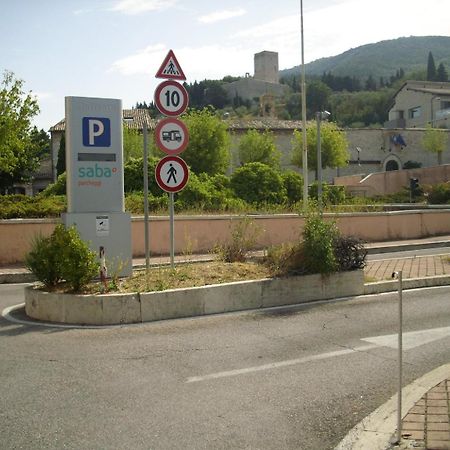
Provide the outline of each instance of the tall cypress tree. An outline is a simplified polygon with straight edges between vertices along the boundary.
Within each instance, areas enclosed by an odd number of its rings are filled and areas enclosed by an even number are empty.
[[[431,51],[430,51],[428,55],[427,74],[427,81],[435,81],[436,79],[436,68],[434,58]]]
[[[57,176],[61,175],[63,173],[66,171],[66,163],[65,142],[65,134],[62,134],[58,154],[57,164],[56,166]]]
[[[446,82],[448,81],[448,73],[443,63],[440,63],[437,69],[437,73],[436,78],[437,81]]]

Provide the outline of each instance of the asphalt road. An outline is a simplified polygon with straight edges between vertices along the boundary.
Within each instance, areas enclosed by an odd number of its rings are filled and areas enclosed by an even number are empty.
[[[103,329],[67,329],[15,324],[0,318],[0,449],[290,449],[332,450],[354,425],[396,393],[397,374],[395,336],[381,344],[373,337],[394,334],[397,329],[397,294],[393,293],[310,306],[223,315]],[[404,356],[404,385],[450,360],[450,287],[404,292],[404,332],[438,329],[426,344],[424,335],[409,335]],[[0,309],[22,302],[23,285],[0,285]]]

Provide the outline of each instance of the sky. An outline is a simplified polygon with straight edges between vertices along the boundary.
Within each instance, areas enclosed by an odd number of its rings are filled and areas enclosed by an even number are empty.
[[[26,93],[30,91],[37,97],[40,111],[34,122],[37,127],[47,130],[64,117],[64,96],[122,98],[123,108],[132,108],[137,102],[152,101],[156,86],[162,82],[154,77],[169,50],[173,50],[189,83],[206,79],[220,79],[227,75],[238,76],[254,73],[253,60],[254,54],[264,50],[279,52],[279,70],[301,65],[300,0],[13,0],[0,0],[0,72],[12,71],[17,78],[24,80]],[[304,42],[304,58],[306,63],[324,57],[333,56],[361,45],[408,36],[450,35],[450,0],[303,0]]]

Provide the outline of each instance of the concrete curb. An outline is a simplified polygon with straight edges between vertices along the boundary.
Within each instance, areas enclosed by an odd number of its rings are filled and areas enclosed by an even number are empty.
[[[415,243],[397,244],[391,245],[387,244],[383,245],[375,245],[371,246],[370,243],[366,248],[369,254],[378,254],[394,252],[412,251],[417,250],[431,248],[435,248],[450,247],[450,241],[446,240],[444,241],[435,241],[419,243]]]
[[[406,290],[410,289],[432,287],[450,285],[450,275],[440,275],[431,277],[421,278],[403,279],[403,289]],[[397,291],[398,289],[398,281],[393,280],[391,281],[383,281],[370,283],[366,283],[364,287],[364,294],[367,295]]]
[[[386,450],[391,448],[390,440],[393,436],[397,427],[397,393],[384,404],[356,425],[338,445],[334,450]],[[450,364],[446,364],[430,372],[402,389],[402,418],[406,415],[411,408],[433,387],[450,376]]]
[[[31,319],[69,324],[108,325],[147,322],[159,320],[198,316],[311,302],[321,300],[362,295],[364,291],[363,270],[347,271],[324,276],[319,274],[238,282],[182,289],[176,289],[157,292],[124,294],[80,295],[46,292],[29,285],[25,290],[25,312]]]

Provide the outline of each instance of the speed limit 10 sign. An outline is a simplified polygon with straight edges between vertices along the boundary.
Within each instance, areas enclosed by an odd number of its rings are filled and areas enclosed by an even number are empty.
[[[181,115],[187,108],[188,104],[188,94],[184,86],[173,80],[168,80],[159,84],[156,89],[154,98],[156,106],[161,113],[167,116],[174,117]]]

